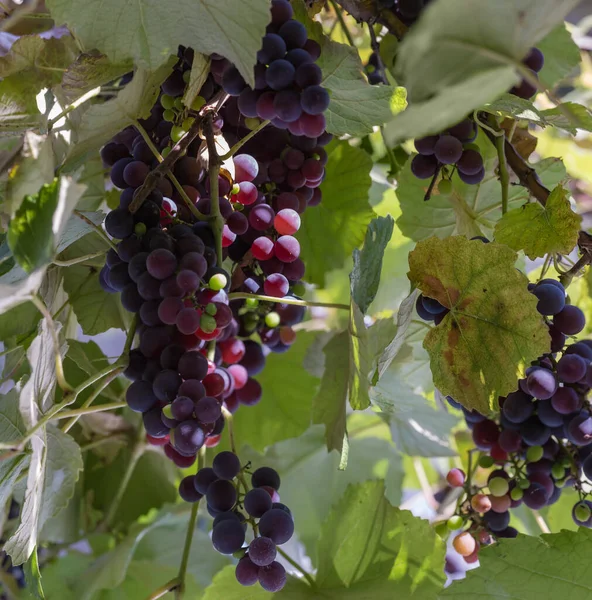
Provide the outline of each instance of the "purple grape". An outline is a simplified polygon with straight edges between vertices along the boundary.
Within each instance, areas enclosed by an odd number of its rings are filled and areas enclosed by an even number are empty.
[[[457,164],[457,169],[465,175],[472,176],[476,175],[484,168],[483,160],[481,154],[475,150],[469,149],[463,151],[462,155]]]
[[[584,313],[578,307],[571,305],[566,305],[561,312],[553,316],[553,323],[555,327],[565,335],[575,335],[584,329],[586,321]]]
[[[239,584],[245,586],[251,586],[258,582],[259,567],[252,562],[248,556],[244,556],[238,563],[235,570],[235,575]]]
[[[158,403],[158,399],[154,393],[151,384],[145,381],[139,380],[132,383],[128,388],[126,392],[126,401],[131,410],[138,412],[146,412],[153,408]]]
[[[562,311],[565,306],[565,291],[554,285],[546,284],[539,284],[534,288],[532,293],[538,298],[537,309],[542,315],[549,316],[555,315]]]
[[[205,434],[196,421],[189,420],[178,424],[172,432],[171,440],[175,449],[182,454],[188,456],[194,455],[203,445],[205,441]]]
[[[454,164],[458,162],[462,156],[463,150],[462,143],[456,138],[450,135],[441,135],[434,148],[434,154],[439,163],[446,164]]]
[[[302,108],[306,113],[313,115],[317,115],[322,113],[329,107],[330,99],[328,92],[324,88],[319,85],[315,85],[307,88],[302,91],[300,100]]]
[[[259,568],[258,579],[261,586],[266,591],[274,593],[280,591],[285,585],[287,578],[284,567],[278,562],[274,560],[270,565]]]
[[[218,480],[212,468],[206,467],[201,469],[196,473],[194,483],[196,490],[203,495],[206,495],[210,484],[211,484]]]
[[[576,392],[576,391],[568,387],[560,387],[551,398],[551,403],[554,409],[560,414],[565,415],[573,413],[579,410],[582,405],[582,401]]]
[[[265,76],[267,84],[271,89],[278,91],[286,88],[291,85],[294,80],[295,72],[295,68],[291,63],[284,59],[279,59],[272,62],[267,69]]]
[[[110,211],[107,215],[104,223],[105,229],[110,236],[117,239],[123,239],[131,235],[134,230],[134,220],[133,215],[124,209],[118,208],[117,209]]]
[[[544,65],[544,54],[539,48],[534,47],[530,49],[529,53],[523,61],[523,64],[529,68],[533,71],[537,73],[541,71]]]
[[[169,432],[169,428],[162,422],[162,409],[158,406],[156,406],[151,409],[143,413],[143,423],[147,434],[156,438],[164,438]]]
[[[208,374],[208,362],[204,355],[197,351],[192,351],[185,353],[179,362],[178,369],[179,373],[183,379],[190,380],[192,379],[197,380],[202,380]]]
[[[216,422],[219,418],[221,416],[222,410],[220,403],[216,398],[205,396],[198,401],[195,406],[195,413],[196,417],[200,422],[208,424]]]
[[[206,495],[207,504],[213,509],[220,512],[230,511],[234,506],[237,499],[237,495],[235,487],[230,481],[218,479],[208,485]]]
[[[482,182],[485,176],[485,170],[483,167],[479,172],[474,175],[465,175],[462,171],[458,171],[459,178],[467,185],[476,185]]]
[[[230,520],[226,520],[217,524],[212,531],[212,544],[217,551],[223,554],[233,554],[241,549],[245,541],[245,532],[241,522]]]
[[[216,455],[213,461],[212,467],[217,477],[222,480],[232,480],[237,476],[241,468],[240,461],[234,452],[224,451]]]
[[[536,368],[531,371],[526,380],[526,384],[531,395],[538,399],[547,399],[551,398],[557,389],[558,386],[556,377],[551,371],[541,368]]]
[[[260,63],[269,64],[275,60],[283,58],[285,56],[287,49],[285,41],[279,35],[272,33],[268,33],[262,38],[261,47],[257,54],[257,58]]]
[[[517,391],[508,395],[503,405],[502,411],[504,416],[512,423],[522,423],[528,419],[534,412],[534,405],[532,397],[521,391]]]
[[[432,177],[435,175],[438,165],[437,159],[433,156],[426,156],[418,153],[411,161],[411,170],[414,176],[420,179],[427,179]]]
[[[153,389],[154,393],[158,399],[164,402],[172,402],[177,395],[180,386],[182,382],[182,379],[176,371],[167,369],[157,375],[153,383]]]
[[[275,559],[277,555],[277,549],[275,543],[269,538],[263,536],[255,538],[250,544],[249,547],[248,555],[251,561],[256,565],[260,567],[264,567],[270,565]]]
[[[177,267],[177,260],[174,254],[168,250],[160,248],[152,251],[148,256],[146,260],[146,267],[149,274],[157,280],[163,280],[173,275]]]
[[[557,362],[557,375],[563,382],[570,383],[575,383],[582,379],[586,374],[588,364],[582,357],[576,354],[566,354]]]
[[[312,86],[320,85],[322,81],[322,72],[318,65],[311,63],[305,63],[297,67],[295,75],[295,81],[298,86],[303,89]]]
[[[429,156],[434,155],[435,150],[435,146],[438,140],[439,140],[439,136],[435,135],[416,139],[414,143],[415,148],[420,155]]]
[[[266,512],[272,508],[272,500],[270,494],[265,489],[259,488],[254,488],[245,494],[244,503],[244,507],[248,514],[254,517],[259,518],[263,516]]]
[[[195,476],[191,475],[181,480],[179,487],[179,494],[184,501],[193,503],[194,502],[198,502],[203,496],[196,490],[194,486],[194,482]]]
[[[193,414],[195,406],[193,400],[188,397],[184,396],[179,396],[171,403],[171,411],[174,419],[180,421],[184,421],[190,418]]]

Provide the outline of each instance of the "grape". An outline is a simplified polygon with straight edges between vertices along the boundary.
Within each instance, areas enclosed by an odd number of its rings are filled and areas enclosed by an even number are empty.
[[[297,239],[290,235],[283,235],[275,242],[274,249],[275,256],[281,261],[286,263],[290,263],[294,261],[299,257],[300,251],[300,245]]]
[[[128,365],[123,373],[125,377],[133,381],[135,381],[142,378],[142,374],[146,366],[147,362],[146,358],[142,354],[139,350],[135,349],[130,351],[129,356],[129,360]]]
[[[193,455],[202,447],[205,440],[205,436],[204,432],[195,421],[189,420],[178,424],[172,432],[171,439],[176,450],[182,454],[187,455]]]
[[[496,422],[486,419],[479,422],[475,423],[472,434],[473,440],[478,447],[484,449],[489,449],[496,443],[499,437],[499,429]]]
[[[458,162],[462,156],[463,150],[462,143],[456,138],[450,135],[441,135],[434,148],[434,154],[437,161],[443,164],[454,164]]]
[[[537,410],[537,415],[540,421],[545,425],[552,428],[562,426],[563,422],[562,414],[555,410],[551,400],[538,401]]]
[[[229,481],[219,479],[209,484],[207,488],[206,496],[207,504],[213,509],[220,512],[230,511],[234,506],[237,499],[237,494],[234,485]]]
[[[295,68],[291,63],[284,59],[279,59],[270,63],[270,64],[265,74],[266,84],[273,90],[278,91],[286,88],[292,84],[295,74]]]
[[[122,291],[131,281],[128,272],[128,266],[126,263],[120,262],[109,269],[107,273],[106,280],[109,285],[113,290]]]
[[[459,178],[466,184],[470,185],[474,185],[478,184],[482,182],[485,176],[485,170],[483,167],[479,172],[474,175],[468,175],[462,172],[463,171],[458,171]]]
[[[256,105],[257,114],[260,119],[271,120],[275,119],[276,115],[274,105],[275,93],[271,92],[264,92],[258,99]]]
[[[418,153],[411,161],[411,170],[414,176],[420,179],[427,179],[432,177],[435,175],[438,165],[437,159],[433,156],[426,156]]]
[[[145,300],[156,300],[160,299],[160,282],[149,274],[148,272],[144,272],[139,278],[137,282],[137,287],[139,295]]]
[[[217,421],[221,414],[221,404],[214,398],[209,396],[205,396],[198,401],[195,406],[195,413],[196,417],[200,422],[209,424]]]
[[[170,408],[173,418],[178,421],[184,421],[190,418],[193,414],[195,406],[193,401],[189,397],[183,396],[178,396],[172,403]]]
[[[287,578],[284,567],[278,562],[274,560],[270,565],[259,568],[258,579],[261,586],[266,591],[274,593],[281,590],[285,585]]]
[[[251,252],[254,258],[260,261],[268,260],[273,257],[274,251],[274,242],[269,238],[265,236],[261,236],[254,241],[251,247]]]
[[[539,285],[534,288],[533,293],[538,299],[537,308],[538,312],[543,315],[550,316],[555,315],[563,310],[565,303],[565,291],[556,286],[548,284]]]
[[[292,18],[293,14],[293,10],[288,0],[272,0],[271,5],[271,20],[272,24],[277,25],[281,25]]]
[[[322,87],[318,85],[315,85],[305,88],[301,94],[300,100],[302,108],[305,112],[311,115],[318,115],[324,112],[329,107],[330,99],[328,92]]]
[[[427,297],[422,295],[421,300],[423,307],[428,312],[433,315],[437,315],[442,313],[448,310],[448,309],[435,299]]]
[[[146,200],[134,215],[136,223],[144,223],[148,228],[155,227],[159,224],[160,218],[160,209],[154,202]]]
[[[465,480],[465,475],[463,471],[459,469],[454,468],[449,471],[446,477],[448,484],[452,487],[463,487]]]
[[[586,375],[587,367],[588,366],[584,358],[575,354],[566,354],[557,362],[557,376],[563,381],[567,383],[574,383],[582,379]]]
[[[529,488],[525,490],[523,498],[524,504],[533,510],[537,510],[542,508],[547,502],[548,495],[543,485],[537,483],[533,483]]]
[[[258,582],[259,567],[252,562],[248,556],[245,556],[239,560],[235,570],[235,576],[239,584],[245,586],[251,586]]]
[[[111,182],[117,187],[121,189],[126,188],[127,186],[123,175],[125,167],[134,160],[129,156],[120,159],[113,164],[110,174]]]
[[[119,160],[125,158],[129,158],[129,152],[126,146],[122,144],[114,142],[110,142],[103,147],[100,152],[101,159],[106,166],[112,166]]]
[[[475,125],[473,121],[469,119],[465,119],[456,125],[448,129],[448,133],[462,142],[467,142],[474,138],[475,130]]]
[[[553,323],[555,327],[565,335],[575,335],[584,329],[585,323],[585,315],[578,307],[570,305],[566,305],[561,312],[553,316]]]
[[[297,258],[296,260],[290,263],[284,263],[282,273],[289,281],[300,281],[304,277],[305,271],[305,267],[304,263],[301,259]]]
[[[160,364],[163,369],[168,369],[177,370],[178,362],[185,352],[184,348],[178,344],[168,344],[163,350],[160,356]]]
[[[275,215],[275,213],[269,205],[264,204],[260,204],[252,208],[249,217],[249,224],[257,231],[264,231],[272,226]]]
[[[183,303],[180,298],[172,297],[164,298],[160,303],[158,307],[158,315],[161,321],[166,324],[171,325],[176,323],[177,316],[182,309],[183,311]]]
[[[166,249],[162,248],[151,251],[146,260],[146,267],[149,274],[156,279],[161,280],[167,279],[169,277],[175,272],[177,265],[177,260],[174,254]]]
[[[126,165],[123,171],[123,179],[128,186],[136,188],[142,185],[147,176],[150,171],[149,166],[139,160],[134,160]]]
[[[152,385],[145,381],[139,380],[132,383],[128,388],[126,392],[126,401],[131,410],[138,412],[146,412],[153,408],[157,404],[158,400],[152,389]]]
[[[194,486],[194,482],[195,476],[191,475],[192,476],[188,476],[181,480],[179,487],[179,494],[184,501],[193,503],[194,502],[198,502],[203,496],[196,490]]]
[[[521,390],[508,395],[504,403],[502,410],[504,416],[512,423],[521,423],[527,420],[534,412],[534,405],[531,397],[523,392]]]
[[[227,220],[227,225],[230,230],[236,235],[241,235],[247,232],[249,227],[248,219],[243,213],[239,212],[233,212]]]
[[[462,155],[457,164],[458,170],[464,174],[469,176],[476,175],[483,169],[483,160],[481,154],[475,150],[469,149],[463,151]]]
[[[206,467],[201,469],[196,473],[194,483],[196,490],[203,495],[206,495],[209,487],[213,482],[217,481],[217,478],[212,468]]]
[[[539,48],[534,47],[530,49],[529,53],[523,61],[522,61],[525,66],[537,73],[541,71],[544,65],[544,57],[543,53]]]
[[[241,93],[238,98],[238,107],[242,115],[249,118],[256,118],[257,116],[256,104],[259,97],[259,92],[253,90],[247,87]]]
[[[185,456],[181,454],[170,445],[165,445],[164,448],[165,455],[174,462],[174,464],[180,468],[189,468],[195,463],[196,459],[196,455],[189,455]]]
[[[551,433],[549,428],[542,423],[535,417],[531,417],[521,425],[520,432],[525,444],[532,446],[540,446],[547,442]]]
[[[583,446],[589,444],[592,440],[592,418],[586,413],[575,416],[572,420],[570,420],[567,426],[566,431],[568,437],[574,444]]]
[[[208,369],[208,360],[199,352],[195,351],[191,351],[184,354],[179,361],[178,369],[179,373],[183,379],[189,380],[193,379],[198,380],[202,380],[207,375]]]
[[[255,565],[262,567],[269,565],[275,560],[277,553],[276,545],[271,539],[262,536],[254,539],[249,546],[248,556]]]
[[[143,355],[150,359],[160,354],[165,347],[170,343],[171,339],[169,330],[163,326],[154,327],[147,328],[140,334],[140,349]]]
[[[277,491],[280,487],[281,482],[279,474],[273,469],[269,467],[260,467],[252,474],[251,483],[254,488],[259,488],[265,486],[270,487]]]
[[[503,496],[507,494],[509,490],[509,484],[507,480],[501,477],[493,477],[488,483],[492,497],[499,497]]]
[[[245,541],[245,532],[241,523],[233,520],[226,520],[217,524],[212,531],[212,544],[217,551],[223,554],[232,554],[239,551],[242,547]]]
[[[569,346],[565,349],[565,354],[575,354],[582,357],[588,362],[592,362],[592,347],[588,346],[585,342],[578,342]]]
[[[538,399],[547,399],[551,398],[557,389],[558,385],[555,375],[549,370],[541,368],[536,368],[531,371],[526,380],[527,388],[531,395]]]
[[[513,87],[510,91],[510,93],[524,99],[530,99],[537,91],[537,87],[525,79],[522,79],[518,86]]]
[[[194,334],[198,330],[200,323],[200,317],[198,312],[192,308],[184,308],[177,314],[176,321],[177,330],[186,335]]]
[[[175,398],[182,382],[181,378],[177,372],[173,370],[167,369],[159,373],[154,380],[153,385],[153,389],[154,393],[158,399],[164,402],[172,402]]]
[[[264,285],[264,290],[266,295],[280,298],[285,296],[288,292],[289,288],[289,283],[285,276],[279,273],[276,273],[271,275],[265,280]]]
[[[588,500],[584,500],[575,504],[572,510],[572,518],[575,523],[579,526],[583,526],[589,528],[592,526],[592,502]]]
[[[248,154],[240,154],[233,157],[233,161],[235,168],[235,181],[239,183],[247,181],[252,182],[257,177],[259,170],[258,162],[253,157]]]
[[[438,140],[439,140],[439,136],[428,136],[423,138],[419,138],[415,140],[414,145],[416,150],[420,155],[429,156],[434,155],[435,150],[435,146]]]
[[[240,94],[246,86],[246,84],[239,71],[234,67],[229,67],[224,73],[222,79],[222,86],[225,92],[232,96],[239,96]]]
[[[223,451],[216,455],[213,461],[212,467],[217,477],[222,480],[231,480],[235,478],[240,471],[241,467],[239,459],[233,452],[227,451]]]
[[[141,307],[139,312],[142,322],[148,326],[156,326],[164,324],[159,317],[158,314],[159,301],[149,301],[143,303]]]
[[[284,90],[276,93],[274,100],[274,109],[276,117],[281,119],[287,123],[291,123],[297,121],[302,114],[301,99],[300,95],[296,92],[292,90]]]
[[[262,39],[261,48],[257,53],[257,59],[260,63],[267,64],[284,57],[287,51],[286,44],[283,39],[279,35],[272,33],[267,33]]]
[[[134,228],[134,220],[133,215],[124,209],[118,208],[117,209],[110,211],[107,215],[104,223],[106,232],[113,238],[122,239],[132,235]]]
[[[296,70],[295,77],[295,83],[301,88],[307,88],[311,86],[318,86],[322,80],[322,72],[319,66],[310,62],[299,65]]]
[[[316,138],[324,132],[326,125],[326,121],[324,115],[311,115],[304,113],[297,122],[301,128],[303,136],[310,138]]]
[[[258,191],[256,187],[253,183],[246,181],[239,183],[239,192],[233,197],[236,201],[245,206],[248,206],[256,202],[258,195]]]
[[[161,408],[159,406],[155,406],[142,414],[145,431],[154,438],[164,438],[169,432],[169,428],[164,425],[161,418],[162,414]]]
[[[582,402],[576,391],[568,387],[560,387],[552,397],[551,399],[551,403],[554,409],[559,413],[563,415],[570,414],[577,411],[581,408]]]
[[[208,267],[207,262],[203,255],[196,252],[187,252],[181,259],[179,265],[182,270],[189,270],[195,273],[198,277],[202,278],[205,274]]]
[[[302,48],[296,48],[289,51],[286,56],[286,59],[297,68],[302,65],[307,64],[315,62],[309,52]]]
[[[134,256],[140,252],[141,248],[141,244],[139,240],[136,235],[131,235],[120,242],[117,247],[118,254],[122,261],[126,262],[130,262]]]
[[[500,513],[494,511],[490,511],[484,514],[483,518],[488,527],[493,531],[496,532],[504,530],[509,524],[510,519],[510,515],[508,511]]]
[[[453,546],[456,551],[462,556],[469,556],[475,551],[476,547],[476,542],[472,535],[468,532],[463,532],[454,538],[453,542]]]
[[[262,517],[267,511],[271,510],[272,504],[271,496],[262,488],[255,488],[246,493],[244,500],[244,506],[246,511],[252,516],[258,518]]]
[[[487,495],[481,494],[477,494],[471,498],[471,505],[474,510],[479,513],[483,514],[491,510],[492,505],[491,501]]]
[[[199,276],[193,271],[188,269],[183,269],[177,274],[176,281],[178,286],[186,293],[191,293],[199,288],[200,280]]]
[[[128,265],[128,273],[130,277],[133,281],[137,283],[142,274],[146,273],[146,260],[149,254],[145,252],[140,253],[135,255],[131,260]]]

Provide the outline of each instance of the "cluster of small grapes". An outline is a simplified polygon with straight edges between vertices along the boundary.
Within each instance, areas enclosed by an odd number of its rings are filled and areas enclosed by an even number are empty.
[[[294,522],[290,509],[279,501],[280,476],[273,468],[261,467],[251,474],[251,489],[249,489],[245,476],[249,465],[243,467],[237,455],[229,451],[222,451],[215,456],[211,467],[204,467],[195,474],[184,478],[180,485],[180,494],[187,502],[196,502],[205,497],[209,514],[213,517],[212,542],[215,549],[222,554],[234,555],[239,559],[235,573],[240,585],[251,586],[258,582],[266,591],[277,592],[285,586],[287,572],[277,560],[277,546],[286,543],[294,534]],[[251,525],[255,537],[245,546],[247,526]]]
[[[459,469],[450,470],[447,479],[450,486],[465,488],[456,514],[441,529],[467,528],[452,541],[455,548],[470,563],[476,560],[480,545],[491,543],[495,537],[514,537],[518,532],[510,525],[510,510],[524,503],[529,508],[537,510],[556,502],[565,487],[573,487],[580,496],[572,511],[573,520],[578,525],[592,527],[592,502],[587,499],[591,491],[585,480],[592,480],[592,408],[587,396],[592,388],[592,340],[567,343],[568,337],[579,333],[585,328],[585,316],[579,308],[567,303],[565,287],[554,279],[544,279],[535,284],[529,284],[529,289],[538,299],[537,310],[545,318],[551,338],[550,352],[542,356],[526,369],[526,377],[518,382],[518,390],[499,400],[500,416],[489,418],[475,411],[469,411],[449,397],[448,402],[454,407],[462,410],[476,446],[483,453],[478,464],[484,469],[495,468],[489,473],[486,485],[480,487],[472,484]],[[432,299],[421,297],[417,306],[419,315],[438,323],[448,311]]]

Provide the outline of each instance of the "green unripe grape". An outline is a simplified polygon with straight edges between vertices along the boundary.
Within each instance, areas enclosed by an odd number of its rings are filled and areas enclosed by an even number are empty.
[[[240,189],[240,187],[238,183],[235,183],[231,189],[230,194],[231,195],[235,195],[239,193]]]
[[[164,158],[171,152],[172,148],[170,147],[165,147],[161,152],[161,156]]]
[[[171,129],[171,131],[170,136],[173,141],[173,142],[177,143],[187,132],[182,127],[176,126],[174,125]]]
[[[272,328],[279,326],[280,322],[280,317],[278,313],[276,312],[269,312],[265,317],[265,323],[267,327]]]
[[[195,121],[196,120],[192,117],[189,117],[185,119],[182,124],[183,129],[188,130],[191,128]]]
[[[134,233],[139,237],[143,236],[146,232],[147,229],[145,224],[140,222],[135,225],[134,229]]]
[[[199,111],[206,103],[206,99],[201,96],[197,96],[193,101],[191,105],[191,109],[195,111]]]
[[[214,303],[210,303],[205,307],[205,311],[208,315],[212,316],[215,316],[217,312],[217,308]]]
[[[563,478],[565,474],[565,468],[562,464],[558,463],[556,463],[552,466],[551,473],[554,479],[558,480]]]
[[[443,521],[438,523],[435,526],[435,530],[436,534],[440,536],[441,538],[445,538],[448,534],[448,529],[447,522]]]
[[[527,479],[520,479],[518,482],[518,486],[522,489],[524,490],[529,488],[531,484],[530,483]]]
[[[260,119],[256,118],[245,118],[245,125],[249,130],[253,130],[257,128],[260,124],[261,123]]]
[[[438,184],[438,190],[441,195],[449,195],[452,191],[452,185],[451,181],[446,179],[442,179]]]
[[[162,414],[166,417],[170,419],[173,419],[172,408],[171,404],[168,404],[162,408]]]
[[[188,83],[190,79],[191,72],[192,71],[188,70],[183,73],[183,81],[186,83]]]
[[[306,290],[305,284],[301,282],[297,282],[292,285],[292,291],[295,295],[299,296],[303,296],[305,294]]]
[[[174,99],[172,96],[165,94],[164,93],[161,97],[160,101],[161,105],[165,110],[169,110],[173,108],[174,104]]]
[[[459,529],[463,526],[464,521],[462,517],[457,515],[453,515],[455,516],[450,517],[447,522],[447,528],[452,531]]]
[[[176,114],[172,109],[168,109],[163,112],[163,119],[168,122],[174,122],[176,115]]]
[[[182,97],[176,97],[174,101],[174,107],[179,110],[182,110],[184,106],[183,105]]]
[[[524,492],[520,487],[515,487],[515,488],[511,490],[510,495],[511,499],[515,501],[519,501],[523,498]]]
[[[216,322],[214,318],[210,315],[206,314],[202,314],[200,320],[200,328],[206,333],[212,333],[216,328]]]
[[[542,459],[544,454],[544,450],[542,446],[531,446],[527,451],[526,457],[528,462],[537,462]]]
[[[249,308],[257,308],[259,305],[259,300],[256,298],[247,298],[245,301],[245,306]]]
[[[506,495],[509,490],[509,484],[507,480],[501,477],[495,477],[488,484],[491,494],[496,497],[500,497]]]
[[[484,455],[480,457],[479,462],[479,466],[486,469],[492,467],[494,463],[494,459],[490,456],[488,455]]]
[[[583,502],[577,504],[574,510],[574,514],[577,519],[582,522],[586,521],[590,518],[591,514],[591,510],[589,506]]]
[[[225,288],[228,282],[228,281],[225,275],[220,273],[213,275],[210,279],[208,284],[211,290],[219,291]]]
[[[571,467],[571,460],[569,456],[566,456],[561,459],[561,463],[564,467],[568,468]]]

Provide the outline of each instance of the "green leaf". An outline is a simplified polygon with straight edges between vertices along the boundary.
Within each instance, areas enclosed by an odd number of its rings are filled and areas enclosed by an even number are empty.
[[[234,566],[229,565],[217,573],[211,585],[204,592],[203,600],[220,600],[222,597],[225,600],[267,600],[275,597],[284,598],[286,593],[285,590],[275,594],[264,591],[259,584],[248,587],[241,586],[236,579]]]
[[[17,264],[13,269],[0,278],[0,314],[4,313],[11,308],[29,300],[37,291],[41,285],[44,277],[46,268],[44,267],[27,276]],[[13,282],[10,277],[13,271],[18,270],[22,276]]]
[[[263,389],[263,399],[255,406],[240,412],[235,421],[235,434],[240,443],[247,443],[258,451],[262,451],[268,446],[282,440],[299,436],[311,425],[311,402],[317,388],[318,380],[304,369],[303,362],[308,349],[315,337],[313,333],[300,331],[288,354],[268,354],[264,371],[256,377]]]
[[[323,34],[323,29],[320,23],[311,20],[308,16],[306,7],[302,0],[298,0],[293,3],[296,17],[306,25],[310,37],[321,45],[321,54],[317,62],[323,73],[322,85],[330,92],[330,104],[325,114],[327,131],[337,136],[346,135],[361,137],[371,133],[374,126],[379,126],[390,120],[394,111],[402,111],[405,105],[405,88],[394,88],[386,85],[370,85],[367,80],[357,48],[335,42]]]
[[[40,313],[33,304],[29,302],[16,306],[0,316],[0,339],[7,340],[12,337],[26,335],[36,330],[37,324],[41,317]]]
[[[189,82],[183,96],[183,101],[184,105],[190,107],[200,91],[209,74],[211,63],[211,59],[203,54],[195,53],[192,63]]]
[[[73,129],[73,139],[67,159],[66,168],[71,169],[76,167],[108,141],[117,133],[133,123],[135,119],[147,118],[160,92],[160,86],[170,73],[176,60],[170,57],[160,68],[150,71],[140,68],[135,71],[132,81],[119,92],[116,97],[101,104],[93,104],[83,113],[81,123]],[[73,0],[58,0],[66,3]],[[110,13],[115,15],[117,11]]]
[[[95,50],[89,52],[80,54],[75,61],[69,64],[62,77],[62,87],[66,99],[71,103],[89,91],[99,86],[104,85],[116,79],[129,72],[133,69],[133,64],[131,61],[118,64],[112,63],[106,56]]]
[[[99,5],[90,5],[84,0],[49,0],[47,5],[56,22],[66,23],[87,48],[97,48],[104,53],[115,63],[133,60],[142,67],[153,70],[162,65],[171,54],[176,54],[179,45],[190,46],[197,52],[209,55],[213,53],[221,54],[235,64],[247,82],[254,84],[253,69],[265,28],[270,20],[268,0],[250,0],[238,3],[234,0],[179,0],[172,11],[170,5],[142,0],[133,5],[122,5],[116,0],[107,0]]]
[[[537,299],[527,289],[527,278],[514,267],[518,255],[507,246],[496,243],[485,244],[478,240],[471,241],[461,236],[455,236],[443,240],[433,237],[418,243],[415,249],[409,256],[409,279],[426,295],[439,301],[450,310],[439,325],[432,328],[425,337],[424,345],[430,356],[434,385],[445,395],[449,395],[469,409],[474,409],[486,414],[497,405],[497,398],[516,390],[517,380],[527,366],[540,355],[549,351],[550,339],[547,326],[536,310]]]
[[[35,548],[29,559],[24,566],[24,572],[27,590],[32,591],[33,597],[41,600],[45,600],[44,590],[42,584],[42,578],[39,566],[37,548]]]
[[[480,567],[469,572],[466,579],[454,583],[440,594],[438,598],[460,600],[478,597],[484,599],[549,597],[550,595],[577,600],[587,600],[592,592],[592,575],[587,567],[587,558],[592,550],[592,532],[582,527],[577,532],[565,531],[558,533],[542,535],[540,537],[520,536],[514,539],[504,539],[482,550],[479,555]]]
[[[323,198],[321,204],[302,214],[302,225],[297,236],[301,245],[301,257],[307,264],[307,280],[323,287],[327,272],[342,266],[354,249],[362,244],[367,227],[375,215],[368,203],[368,195],[371,183],[370,172],[372,165],[371,157],[367,153],[344,142],[337,142],[328,147],[328,161],[325,169],[326,177],[321,186]]]
[[[43,118],[38,109],[35,100],[35,96],[38,91],[34,83],[28,80],[26,88],[20,80],[18,75],[0,81],[0,133],[11,136],[25,131],[31,129],[37,129],[42,126]]]
[[[577,244],[582,218],[571,209],[568,193],[562,186],[557,186],[550,195],[544,208],[539,202],[527,203],[520,208],[507,212],[496,225],[495,232],[495,238],[497,242],[504,244],[515,250],[523,250],[530,260],[550,254],[569,254]]]
[[[67,248],[88,234],[96,230],[87,222],[80,218],[77,214],[73,214],[68,220],[60,237],[56,250],[56,254],[61,254]],[[101,211],[87,212],[89,211],[79,211],[86,217],[96,225],[100,226],[105,218],[105,214]],[[104,241],[105,253],[108,249],[108,246]]]
[[[401,174],[397,191],[402,213],[396,222],[403,235],[417,241],[425,239],[433,235],[442,238],[458,234],[467,236],[484,235],[491,240],[495,225],[501,217],[501,192],[500,183],[495,172],[498,160],[493,147],[481,134],[478,139],[485,165],[486,174],[484,179],[479,185],[467,185],[455,174],[452,179],[453,189],[450,195],[440,195],[436,189],[429,201],[425,202],[423,198],[429,182],[420,180],[412,175],[409,164],[405,166]],[[536,171],[544,185],[552,189],[566,178],[565,168],[559,159],[552,158],[540,161],[536,166]],[[508,205],[510,210],[518,207],[529,200],[529,191],[519,185],[510,187]]]
[[[537,47],[542,51],[545,57],[545,62],[543,68],[539,73],[539,78],[544,84],[550,88],[554,87],[577,68],[581,59],[580,51],[566,25],[562,23],[545,36],[541,41],[537,43]]]
[[[251,452],[241,452],[255,467],[265,465],[278,470],[282,477],[281,498],[293,512],[299,539],[306,547],[308,555],[315,558],[315,550],[319,535],[319,529],[334,504],[339,501],[348,485],[373,480],[384,480],[388,500],[395,505],[401,501],[403,470],[401,456],[391,442],[387,425],[376,415],[357,413],[350,418],[348,427],[351,431],[348,468],[344,471],[338,471],[340,458],[339,452],[326,452],[323,427],[315,426],[298,438],[281,442],[269,448],[264,457]]]
[[[445,578],[441,568],[446,546],[427,521],[415,517],[409,512],[394,508],[384,496],[384,483],[377,481],[348,487],[340,502],[336,504],[321,528],[318,546],[319,565],[316,579],[321,588],[349,587],[357,583],[382,580],[386,590],[397,596],[408,598],[435,598]]]
[[[394,219],[390,215],[386,217],[376,217],[370,224],[367,230],[363,250],[354,249],[353,255],[354,266],[350,276],[352,299],[360,309],[362,313],[366,313],[376,294],[379,286],[384,252],[393,232],[394,226]]]
[[[438,410],[424,397],[414,393],[410,387],[402,386],[397,373],[393,370],[386,373],[372,390],[372,401],[379,406],[382,411],[388,415],[393,439],[400,451],[411,456],[435,457],[442,456],[453,456],[457,454],[450,441],[451,428],[459,422],[455,416],[442,410]]]

